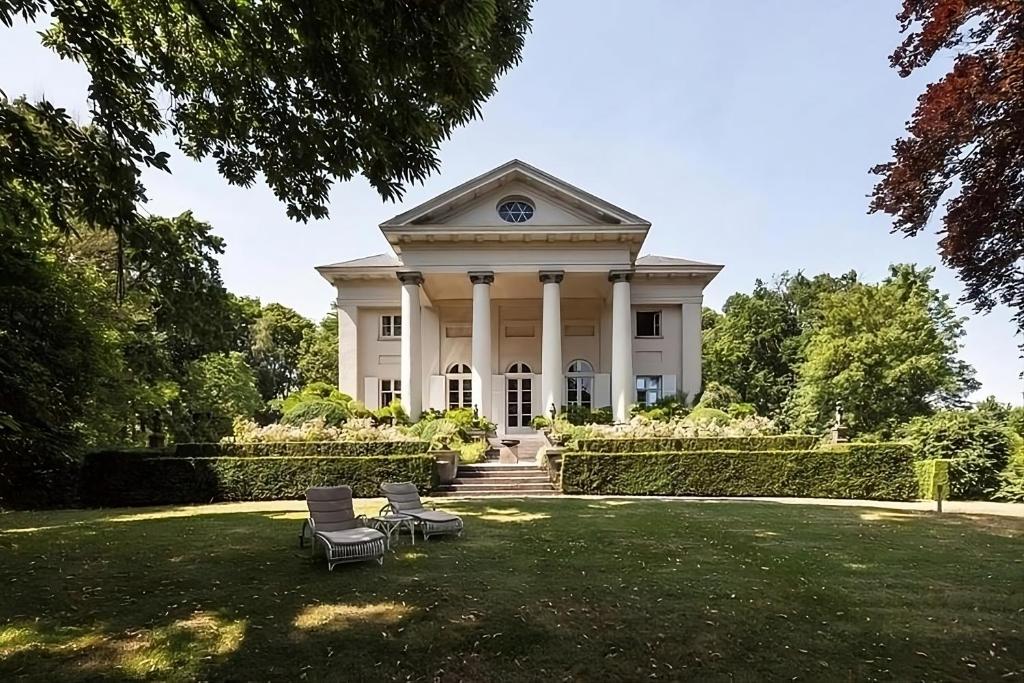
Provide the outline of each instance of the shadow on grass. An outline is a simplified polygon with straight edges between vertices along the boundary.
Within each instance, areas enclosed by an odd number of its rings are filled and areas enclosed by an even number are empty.
[[[302,512],[288,506],[240,512],[221,506],[54,513],[1,517],[0,678],[34,680],[394,680],[417,679],[467,680],[692,678],[744,672],[766,676],[841,677],[933,677],[937,673],[1001,675],[1020,665],[1021,640],[1011,596],[1019,574],[1020,539],[1006,538],[1007,519],[978,522],[911,513],[893,519],[862,508],[807,508],[774,504],[668,505],[657,501],[492,499],[437,501],[467,520],[464,538],[399,543],[381,568],[374,564],[342,565],[329,574],[323,561],[312,562],[296,543]]]

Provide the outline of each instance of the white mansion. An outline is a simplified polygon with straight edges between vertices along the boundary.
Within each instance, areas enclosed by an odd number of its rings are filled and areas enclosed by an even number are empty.
[[[650,228],[650,222],[515,159],[379,225],[396,255],[382,254],[316,268],[336,288],[339,323],[339,388],[374,409],[398,397],[413,418],[426,408],[474,407],[506,433],[529,431],[531,418],[564,406],[611,407],[617,421],[628,420],[629,405],[679,393],[693,397],[701,388],[701,329],[702,291],[723,267],[679,258],[638,255]]]

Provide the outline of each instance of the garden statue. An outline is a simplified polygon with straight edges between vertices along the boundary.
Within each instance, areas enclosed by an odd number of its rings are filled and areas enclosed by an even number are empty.
[[[840,443],[848,441],[846,434],[847,429],[843,423],[843,409],[841,401],[837,401],[835,407],[835,413],[834,420],[831,432],[833,443]]]

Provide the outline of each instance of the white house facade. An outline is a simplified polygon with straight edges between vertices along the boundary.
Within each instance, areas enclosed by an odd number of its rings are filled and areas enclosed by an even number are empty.
[[[701,315],[703,290],[723,267],[679,258],[639,255],[651,225],[643,219],[518,160],[513,160],[379,225],[394,252],[317,267],[317,271],[336,288],[339,323],[339,389],[374,409],[398,398],[413,417],[424,410],[469,407],[496,423],[500,434],[529,433],[531,419],[574,404],[594,409],[610,406],[617,421],[626,421],[630,405],[676,394],[696,395],[701,389]]]

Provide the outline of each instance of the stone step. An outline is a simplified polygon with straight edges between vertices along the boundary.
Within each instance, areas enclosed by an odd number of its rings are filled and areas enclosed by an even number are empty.
[[[541,471],[527,472],[513,472],[503,471],[491,472],[465,471],[459,470],[456,475],[459,479],[475,480],[479,480],[483,479],[490,480],[497,478],[505,479],[528,480],[547,480],[548,476],[546,472]]]
[[[547,485],[551,483],[547,476],[543,476],[538,478],[495,477],[486,477],[456,478],[451,483],[457,486],[472,486],[476,487],[487,486],[532,485]]]
[[[514,490],[519,489],[552,488],[551,483],[546,481],[540,482],[529,481],[527,482],[516,481],[503,483],[488,482],[470,483],[462,483],[454,482],[442,487],[455,488],[461,490]]]
[[[533,464],[485,464],[483,465],[460,465],[457,470],[460,475],[467,473],[481,473],[485,474],[502,473],[524,473],[543,472]]]
[[[476,498],[489,497],[512,498],[535,497],[547,497],[560,495],[559,492],[551,489],[545,490],[528,491],[522,490],[513,492],[509,491],[476,491],[470,492],[452,489],[454,490],[441,490],[432,492],[430,496],[443,497],[461,497]]]

